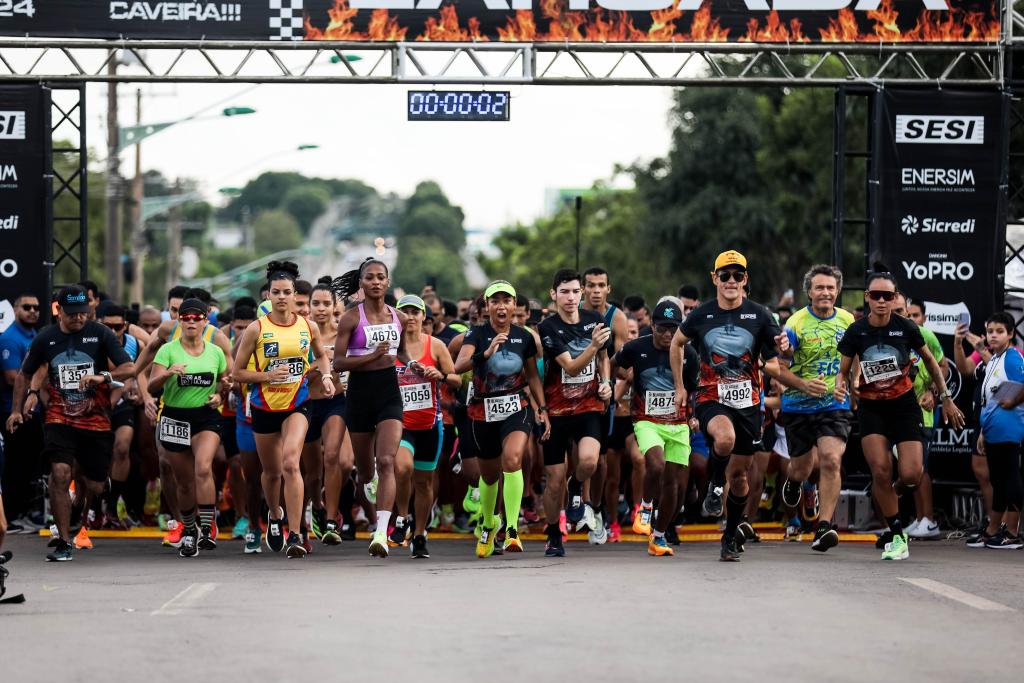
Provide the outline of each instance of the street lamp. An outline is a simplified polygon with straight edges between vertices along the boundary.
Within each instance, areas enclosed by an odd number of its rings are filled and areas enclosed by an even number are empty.
[[[223,109],[219,115],[206,117],[200,117],[195,115],[174,121],[122,127],[118,128],[118,153],[129,146],[138,144],[143,140],[172,126],[183,123],[196,121],[211,120],[223,117],[232,117],[255,114],[256,110],[250,107],[240,106],[234,106]]]

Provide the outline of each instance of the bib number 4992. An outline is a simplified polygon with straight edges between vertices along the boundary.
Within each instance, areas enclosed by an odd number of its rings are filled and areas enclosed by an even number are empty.
[[[719,396],[719,401],[724,405],[735,408],[747,408],[753,406],[753,393],[751,380],[732,382],[718,385]]]

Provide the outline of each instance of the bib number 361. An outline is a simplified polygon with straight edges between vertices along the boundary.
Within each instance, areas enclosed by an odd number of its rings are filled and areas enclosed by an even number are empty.
[[[484,402],[485,408],[485,422],[497,422],[502,421],[517,412],[521,409],[521,401],[519,395],[515,394],[505,396],[485,398]]]

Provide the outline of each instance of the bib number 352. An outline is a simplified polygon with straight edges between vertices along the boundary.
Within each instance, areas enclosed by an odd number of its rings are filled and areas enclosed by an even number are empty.
[[[753,393],[751,380],[732,382],[718,385],[719,394],[719,401],[724,405],[734,408],[750,408],[753,404]]]
[[[66,364],[58,366],[59,380],[60,389],[66,391],[73,391],[79,389],[80,382],[83,377],[93,374],[93,365],[90,363],[80,363],[78,364]]]
[[[484,398],[485,422],[501,422],[521,409],[521,398],[516,394],[504,396]]]

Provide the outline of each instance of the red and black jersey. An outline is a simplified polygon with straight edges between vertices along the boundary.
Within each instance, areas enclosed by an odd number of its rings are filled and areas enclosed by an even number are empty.
[[[685,406],[681,412],[675,409],[675,386],[670,363],[670,351],[655,348],[652,336],[644,336],[626,343],[615,356],[615,364],[620,367],[633,370],[631,414],[633,422],[646,421],[662,424],[685,424],[689,418],[689,409]],[[699,358],[692,345],[688,344],[684,347],[685,361],[683,372],[684,387],[690,392],[697,387]]]
[[[836,349],[844,356],[858,358],[860,369],[859,394],[861,398],[871,400],[886,400],[893,399],[913,390],[913,379],[909,376],[914,363],[913,353],[925,346],[925,341],[918,326],[910,320],[893,314],[887,325],[880,327],[871,326],[866,316],[850,325]]]
[[[681,331],[693,344],[700,358],[700,375],[696,403],[715,402],[738,409],[749,408],[760,404],[761,381],[759,359],[771,359],[778,355],[774,338],[782,333],[770,311],[760,304],[744,299],[740,306],[731,310],[722,309],[714,299],[695,308],[680,326]]]
[[[538,327],[545,356],[543,381],[546,401],[550,416],[559,416],[590,412],[605,412],[606,404],[597,396],[601,377],[598,371],[599,353],[575,376],[569,375],[555,358],[567,352],[572,359],[579,357],[591,343],[593,332],[596,325],[604,323],[604,316],[593,311],[580,309],[578,323],[567,323],[558,315],[551,316],[540,323]],[[604,350],[609,350],[612,343],[611,336]]]
[[[525,370],[526,362],[537,355],[536,343],[531,333],[516,325],[509,327],[508,340],[487,360],[482,355],[490,346],[497,333],[489,322],[469,329],[464,339],[464,345],[474,346],[472,392],[468,400],[467,408],[470,419],[480,421],[493,421],[510,409],[506,404],[490,400],[506,396],[517,396],[519,400],[513,413],[528,406],[525,392],[528,382]],[[488,403],[494,405],[494,411],[488,412]]]

